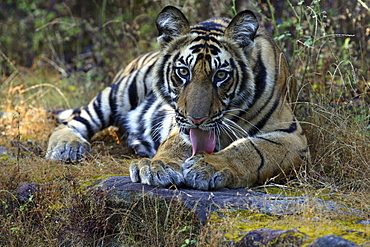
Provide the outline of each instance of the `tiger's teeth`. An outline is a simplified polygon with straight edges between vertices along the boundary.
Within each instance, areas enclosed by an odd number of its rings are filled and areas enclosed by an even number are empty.
[[[214,131],[205,131],[198,128],[191,128],[190,131],[190,138],[192,146],[193,151],[192,155],[193,157],[196,153],[200,151],[204,151],[210,154],[214,151],[216,144],[216,140]]]

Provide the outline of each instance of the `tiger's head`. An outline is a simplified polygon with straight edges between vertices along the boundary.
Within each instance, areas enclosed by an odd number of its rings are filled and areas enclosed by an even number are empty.
[[[154,93],[161,98],[175,109],[176,121],[182,132],[189,136],[193,149],[193,155],[200,150],[211,153],[222,148],[220,138],[221,132],[226,132],[232,118],[238,115],[238,111],[245,111],[253,102],[256,90],[254,82],[254,75],[250,65],[251,61],[248,57],[254,45],[254,40],[258,27],[257,17],[250,11],[242,11],[231,20],[224,18],[213,18],[191,27],[182,12],[176,8],[168,6],[157,16],[157,27],[159,31],[158,41],[161,48],[161,53],[156,64],[154,75]]]

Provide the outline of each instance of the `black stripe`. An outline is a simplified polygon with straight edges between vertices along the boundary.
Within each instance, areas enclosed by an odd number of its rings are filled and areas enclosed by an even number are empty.
[[[211,68],[212,65],[212,56],[208,54],[205,55],[205,59],[209,64]]]
[[[256,75],[255,80],[255,92],[253,100],[252,105],[259,99],[260,99],[264,92],[266,88],[266,79],[267,75],[266,68],[262,61],[261,56],[261,52],[259,52],[258,57],[259,62],[255,68],[253,69],[253,73]]]
[[[219,21],[220,19],[216,17],[214,20],[210,19],[199,23],[193,26],[191,30],[196,29],[202,29],[211,30],[216,29],[221,30],[225,29],[226,25],[225,27],[224,23],[218,23],[214,21]],[[221,18],[221,20],[226,22],[229,23],[229,20],[224,18]]]
[[[252,104],[249,105],[248,108],[252,107],[263,94],[265,90],[266,84],[266,75],[267,77],[266,69],[260,58],[260,65],[255,68],[254,69],[254,73],[257,73],[257,76],[255,78],[255,90],[254,98]],[[270,102],[272,99],[274,94],[275,88],[272,88],[271,92],[269,96],[262,107],[253,115],[247,119],[246,120],[250,121],[256,117],[261,114],[261,113]],[[236,116],[236,117],[231,120],[235,120],[236,121],[240,118],[243,113],[244,112],[240,112],[239,116]],[[280,101],[280,92],[276,101]],[[263,69],[263,70],[260,69],[261,65]],[[274,107],[276,104],[276,108],[277,106],[275,101]]]
[[[92,128],[89,122],[89,121],[82,117],[78,115],[74,117],[74,120],[78,121],[86,126],[86,127],[88,133],[87,134],[87,138],[90,139],[95,133]]]
[[[128,93],[129,95],[129,101],[132,109],[136,108],[138,104],[138,94],[137,90],[136,81],[137,74],[136,74],[130,86],[129,87]]]
[[[303,161],[307,162],[308,160],[307,156],[300,155],[300,159]]]
[[[265,160],[261,152],[253,143],[254,142],[250,142],[254,149],[255,149],[261,160],[260,164],[257,169],[257,181],[256,181],[257,183],[260,179],[260,172],[263,167],[265,164]]]
[[[297,151],[302,154],[300,154],[300,159],[302,159],[304,161],[308,161],[307,152],[308,154],[308,149],[306,146],[306,149],[301,150]]]
[[[197,42],[202,41],[202,43],[192,46],[201,46],[213,49],[217,51],[219,54],[220,50],[218,47],[221,43],[217,38],[213,36],[203,35],[198,35],[194,40],[193,38],[192,43],[196,43]]]
[[[71,115],[79,115],[81,112],[81,108],[78,108],[74,109]]]
[[[250,92],[246,89],[247,83],[245,82],[249,79],[248,77],[248,73],[247,73],[245,64],[241,61],[238,61],[238,65],[241,70],[241,76],[240,78],[238,73],[236,73],[236,81],[240,83],[238,83],[239,88],[238,89],[233,91],[231,95],[232,95],[232,98],[236,97],[237,94],[237,98],[232,101],[230,105],[233,107],[238,107],[242,104],[246,104],[245,100],[250,97],[250,95],[255,92]],[[236,122],[244,112],[244,111],[239,111],[239,116],[235,116],[232,120]],[[233,68],[237,69],[235,62],[231,60],[230,59],[231,65]],[[250,103],[244,107],[244,110],[246,110],[251,107],[251,103]]]
[[[221,52],[219,48],[218,47],[214,45],[210,45],[209,43],[205,43],[203,44],[199,44],[191,46],[190,49],[191,49],[193,53],[199,53],[203,50],[207,51],[205,52],[210,52],[211,54],[215,56],[219,54]]]
[[[208,29],[202,28],[193,28],[191,31],[191,33],[195,33],[199,35],[205,37],[203,36],[207,35],[207,37],[216,36],[220,36],[224,34],[224,28],[220,29],[215,29],[215,28],[207,30]]]
[[[125,77],[126,79],[126,76],[122,76],[120,75],[118,79],[119,80],[114,81],[114,84],[120,84]],[[133,73],[131,72],[135,70],[133,70],[128,73]],[[123,72],[122,70],[120,74],[124,73]]]
[[[254,136],[257,133],[264,127],[266,123],[269,119],[273,113],[277,108],[280,102],[280,94],[279,94],[276,99],[273,105],[269,111],[265,114],[263,118],[248,131],[248,133],[250,136]]]
[[[144,59],[143,62],[145,65],[148,61],[152,60],[152,54],[158,51],[156,50],[154,51],[152,51],[148,53],[147,54]]]
[[[150,156],[146,154],[150,154],[152,153],[151,148],[151,144],[148,142],[139,138],[138,139],[140,142],[140,146],[146,147],[145,148],[145,152],[138,152],[137,154],[142,157],[147,157],[151,158],[153,157],[148,157]],[[134,149],[136,148],[134,147],[133,147]],[[134,150],[137,151],[139,150]]]
[[[241,111],[233,117],[232,116],[231,121],[236,122],[238,122],[242,117],[242,115],[256,102],[251,102],[247,104],[246,104],[245,100],[245,99],[250,98],[252,93],[255,94],[255,92],[248,92],[246,89],[246,83],[242,83],[249,79],[247,75],[248,75],[246,68],[242,61],[239,61],[238,64],[242,71],[242,76],[240,79],[238,73],[236,74],[237,78],[236,80],[240,82],[240,86],[238,90],[234,92],[233,93],[233,98],[235,93],[238,97],[239,98],[233,100],[230,105],[234,107],[238,107],[242,104],[245,104],[244,111]],[[246,120],[250,121],[260,114],[261,112],[266,106],[270,101],[273,95],[272,93],[269,98],[267,100],[266,104],[261,108],[253,115],[247,119]],[[234,68],[234,61],[230,60],[233,63],[231,64]]]
[[[113,84],[109,86],[111,89],[109,93],[109,105],[111,110],[110,119],[109,117],[109,122],[114,125],[118,124],[117,123],[113,121],[118,120],[116,117],[118,105],[117,98],[117,92],[119,87],[121,83],[121,82],[117,84]]]
[[[185,59],[184,64],[188,65],[192,63],[193,59],[193,55],[191,54],[189,54]]]
[[[157,150],[161,142],[160,141],[160,132],[157,130],[162,128],[165,115],[163,111],[158,111],[158,110],[161,106],[161,104],[159,104],[156,108],[156,112],[152,118],[151,121],[151,127],[152,127],[151,131],[151,135],[152,139],[154,142],[154,148]]]
[[[220,66],[227,67],[229,65],[226,61],[225,63],[221,65],[221,60],[219,56],[215,56],[214,59],[215,63],[215,67],[218,68],[222,67]],[[213,54],[216,55],[218,54]]]
[[[149,76],[152,76],[152,74],[150,73],[154,66],[154,64],[150,66],[149,66],[145,73],[143,80],[144,90],[144,95],[146,95],[150,92],[151,92],[152,89],[150,87],[149,91],[145,82]]]
[[[302,159],[300,160],[307,161],[308,161],[307,152],[308,154],[308,147],[305,147],[307,148],[297,151],[302,154],[299,155],[299,157]]]
[[[196,63],[200,62],[198,61],[201,60],[204,58],[204,53],[199,53],[196,58],[195,64]]]
[[[144,115],[150,107],[151,106],[150,102],[146,101],[142,108],[141,107],[140,116],[137,124],[138,126],[138,136],[139,134],[141,138],[139,139],[143,139],[142,137],[146,129],[145,128],[145,123],[146,119],[144,119]]]
[[[272,140],[262,137],[258,136],[255,136],[255,138],[257,138],[271,143],[276,145],[280,145],[281,147],[282,144],[278,142],[276,142]]]
[[[219,48],[218,47],[214,45],[210,45],[209,48],[210,51],[212,55],[216,56],[221,52]]]
[[[84,108],[85,111],[89,116],[91,120],[90,123],[91,128],[92,127],[94,126],[91,126],[91,122],[92,123],[96,126],[100,126],[101,125],[100,121],[98,119],[99,122],[96,121],[97,119],[94,118],[89,110],[88,106],[87,106],[85,107]]]
[[[101,128],[103,129],[103,128],[107,127],[107,124],[105,120],[104,115],[102,111],[101,100],[101,93],[99,93],[95,100],[93,104],[94,109],[101,122],[102,126]]]
[[[238,92],[243,91],[243,90],[245,87],[243,81],[244,83],[244,76],[242,80],[239,76],[238,70],[236,65],[234,59],[231,58],[230,61],[230,65],[233,71],[234,69],[235,73],[234,71],[235,76],[235,80],[236,82],[240,82],[239,84],[239,88]],[[234,99],[236,92],[237,94],[236,90],[231,90],[233,91],[228,92],[228,97],[233,100],[232,101],[229,106],[233,106],[237,107],[245,100],[241,97],[238,97],[238,99]],[[231,120],[236,123],[236,119],[232,118]],[[239,114],[241,113],[243,112],[239,112]],[[224,104],[223,100],[222,103]],[[246,70],[242,71],[245,72],[245,71]],[[243,75],[245,75],[244,72]]]
[[[204,44],[197,44],[199,45],[194,45],[189,48],[191,49],[193,53],[199,53],[203,48],[204,50]],[[198,56],[199,58],[200,53]],[[203,54],[202,52],[201,54]]]
[[[165,85],[165,79],[168,83],[169,81],[170,72],[169,74],[170,68],[170,66],[168,66],[166,71],[164,71],[164,69],[168,61],[168,59],[172,56],[170,55],[165,55],[164,58],[163,58],[158,70],[160,74],[157,75],[157,79],[154,85],[153,85],[157,90],[160,94],[163,99],[168,103],[171,103],[171,101],[169,85]],[[178,58],[178,54],[177,53],[176,58]]]
[[[296,131],[297,129],[297,124],[295,119],[293,117],[293,121],[287,129],[276,129],[275,131],[288,133],[292,133]]]

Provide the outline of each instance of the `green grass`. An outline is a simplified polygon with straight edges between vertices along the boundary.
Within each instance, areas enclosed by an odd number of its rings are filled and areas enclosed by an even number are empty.
[[[172,246],[217,246],[224,241],[241,238],[238,232],[267,225],[278,229],[287,222],[302,222],[303,225],[289,225],[294,228],[304,229],[308,235],[325,224],[338,227],[322,234],[335,233],[346,227],[359,227],[351,219],[339,221],[341,215],[324,216],[318,212],[305,207],[304,214],[273,218],[273,222],[255,218],[260,214],[226,213],[220,218],[215,216],[201,229],[191,214],[181,204],[168,206],[158,201],[143,201],[133,205],[127,205],[119,211],[114,211],[84,191],[84,187],[101,177],[117,174],[127,174],[129,161],[132,157],[124,143],[120,143],[114,129],[108,129],[96,137],[93,143],[95,152],[92,157],[79,164],[71,165],[43,159],[48,137],[55,126],[55,119],[46,111],[86,105],[98,92],[109,84],[116,73],[135,56],[155,48],[156,29],[154,23],[155,18],[163,6],[148,0],[136,1],[134,7],[127,2],[94,1],[72,4],[56,3],[46,7],[43,1],[25,1],[9,0],[6,6],[11,6],[10,10],[0,7],[0,99],[0,137],[0,164],[2,172],[0,176],[0,246],[55,246],[66,244],[71,246],[84,245],[101,245],[109,243],[138,244],[144,245],[151,243]],[[299,194],[307,194],[317,198],[329,198],[356,209],[363,215],[368,215],[370,207],[369,187],[370,167],[370,126],[370,51],[365,48],[369,46],[370,33],[363,25],[370,22],[369,6],[365,2],[335,1],[331,6],[325,1],[313,1],[308,5],[300,1],[285,1],[277,5],[265,3],[223,0],[210,7],[207,1],[196,0],[194,4],[184,1],[168,1],[173,4],[179,3],[191,23],[210,17],[215,13],[230,16],[235,8],[240,12],[242,3],[260,15],[261,25],[268,26],[287,57],[297,83],[297,89],[292,105],[308,136],[313,163],[298,174],[296,179],[289,181],[287,185]],[[16,197],[18,186],[25,182],[41,184],[42,189],[29,200],[21,200]],[[252,225],[240,223],[254,216]],[[119,219],[116,225],[108,223],[112,218]],[[165,221],[159,220],[164,212],[167,216]],[[142,222],[149,222],[150,226],[144,226]],[[363,240],[350,238],[359,243]],[[368,227],[362,230],[368,233]]]

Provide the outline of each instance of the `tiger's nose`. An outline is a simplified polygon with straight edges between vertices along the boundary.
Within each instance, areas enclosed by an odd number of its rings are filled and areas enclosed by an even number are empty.
[[[208,119],[208,116],[202,117],[195,117],[188,115],[187,117],[196,125],[200,125],[202,123],[207,119]]]

